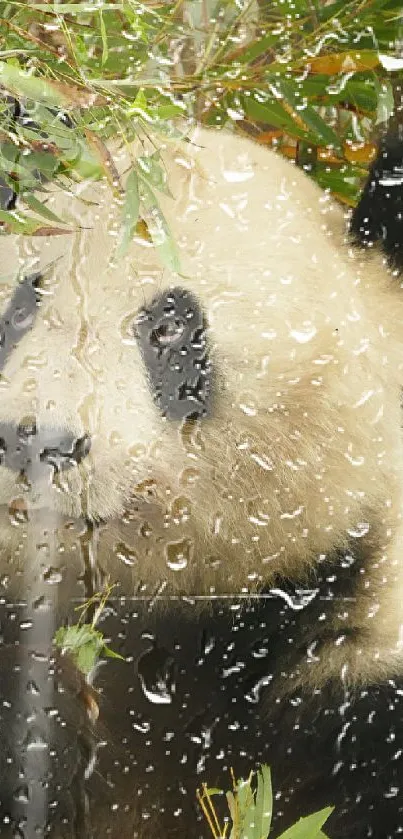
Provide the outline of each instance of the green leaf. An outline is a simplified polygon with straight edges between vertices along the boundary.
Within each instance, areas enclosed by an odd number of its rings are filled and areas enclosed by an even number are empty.
[[[137,94],[133,103],[129,109],[129,113],[136,112],[144,113],[143,112],[147,113],[147,100],[143,90],[141,87]]]
[[[158,105],[153,108],[153,113],[155,113],[156,118],[162,120],[168,120],[172,119],[176,117],[182,117],[186,111],[186,106],[172,103]]]
[[[395,108],[393,88],[391,82],[385,78],[380,82],[375,77],[375,83],[378,95],[375,124],[386,123],[393,114]]]
[[[271,34],[266,34],[259,39],[254,41],[251,45],[247,47],[243,53],[237,57],[237,61],[243,64],[246,63],[250,63],[261,55],[269,50],[278,43],[278,36],[275,35]]]
[[[245,114],[257,121],[271,125],[284,130],[292,136],[303,139],[307,136],[305,132],[284,109],[280,103],[276,101],[259,102],[256,98],[246,96],[242,98],[242,103]]]
[[[264,764],[256,773],[252,773],[246,781],[241,780],[237,782],[233,792],[227,792],[227,799],[233,823],[230,839],[267,839],[271,824],[273,803],[270,768]],[[256,789],[253,787],[256,778]]]
[[[117,252],[117,256],[122,257],[126,252],[134,233],[139,216],[139,183],[137,173],[134,169],[129,173],[126,184],[125,203],[124,202],[123,214],[122,237]]]
[[[103,646],[102,652],[105,657],[115,659],[124,660],[124,657],[105,645]]]
[[[59,14],[93,14],[94,10],[94,6],[92,2],[72,3],[61,3],[55,2],[53,7],[51,3],[30,3],[30,8],[47,13],[52,12]],[[115,10],[124,11],[125,7],[125,3],[119,3],[97,2],[96,9],[109,10]]]
[[[333,807],[328,807],[301,819],[285,831],[281,835],[278,839],[320,839],[322,834],[321,829],[333,811]]]
[[[355,203],[360,190],[360,174],[362,177],[362,171],[358,167],[348,166],[344,166],[343,170],[337,169],[328,169],[328,167],[318,165],[315,170],[314,177],[318,184],[324,189],[328,189],[345,197],[349,203]]]
[[[333,147],[337,149],[341,147],[340,139],[331,127],[326,123],[315,109],[313,105],[309,104],[301,93],[299,82],[296,80],[289,81],[284,79],[279,79],[275,81],[275,86],[279,91],[284,99],[293,108],[309,130],[313,131],[319,144]]]
[[[326,21],[332,18],[337,15],[345,9],[346,5],[346,0],[337,0],[337,2],[331,3],[328,5],[322,6],[321,4],[319,7],[318,16],[320,21]]]
[[[138,165],[141,170],[142,178],[146,180],[152,187],[157,189],[167,195],[171,195],[168,185],[167,175],[165,170],[159,161],[160,156],[158,151],[151,155],[139,156],[137,160]]]
[[[100,27],[102,42],[102,48],[103,46],[102,53],[101,64],[104,65],[108,58],[108,45],[107,34],[102,12],[102,8],[99,9]]]
[[[33,210],[37,213],[50,221],[55,222],[59,224],[65,224],[65,222],[61,219],[54,213],[44,204],[40,201],[31,193],[24,193],[23,196],[24,202]]]
[[[33,218],[22,214],[15,214],[4,210],[0,210],[0,222],[6,223],[9,226],[12,233],[26,235],[36,235],[40,230],[44,234],[47,230],[50,232],[55,233],[54,229],[50,230],[44,227],[44,223],[38,219]],[[60,233],[67,233],[71,232],[67,229],[58,231]]]
[[[86,675],[92,671],[98,660],[103,655],[110,657],[123,659],[120,655],[106,647],[102,633],[96,629],[92,624],[75,624],[75,625],[64,627],[60,627],[55,634],[54,639],[55,645],[61,649],[62,653],[68,653],[72,658],[79,670]]]
[[[0,62],[0,84],[15,94],[25,96],[34,101],[54,105],[60,107],[66,104],[66,99],[58,89],[50,84],[45,78],[34,76],[8,63]]]
[[[264,839],[268,836],[271,824],[273,809],[273,798],[270,767],[266,765],[262,765],[257,773],[257,787],[255,800],[254,817],[254,821],[255,827],[251,839]]]
[[[179,256],[175,242],[171,235],[169,227],[160,207],[153,191],[145,179],[141,177],[140,182],[144,202],[151,218],[147,225],[152,239],[159,252],[162,261],[171,272],[180,273],[180,263]]]

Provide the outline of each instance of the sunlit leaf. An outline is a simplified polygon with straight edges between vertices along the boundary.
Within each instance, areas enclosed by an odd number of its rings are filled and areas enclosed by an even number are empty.
[[[375,69],[379,64],[379,55],[376,50],[358,51],[351,50],[341,53],[329,53],[325,55],[320,55],[308,58],[307,62],[309,65],[310,72],[315,73],[326,74],[330,76],[342,73],[348,73]]]
[[[277,839],[319,839],[319,837],[323,836],[321,829],[333,811],[333,807],[327,807],[320,811],[300,819],[298,822],[281,834]]]
[[[377,145],[374,143],[367,143],[363,142],[363,143],[351,145],[345,144],[344,149],[344,155],[347,160],[352,163],[369,165],[375,157],[377,150]]]
[[[79,670],[85,675],[89,675],[102,656],[121,659],[122,657],[105,645],[105,641],[102,633],[91,624],[83,623],[79,623],[73,625],[60,627],[55,634],[54,641],[55,645],[61,650],[62,654],[69,654]]]

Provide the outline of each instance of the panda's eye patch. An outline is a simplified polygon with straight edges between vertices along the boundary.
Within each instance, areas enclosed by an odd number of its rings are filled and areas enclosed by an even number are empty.
[[[150,305],[139,313],[136,323],[135,331],[154,398],[164,416],[169,419],[184,419],[205,417],[211,413],[212,391],[212,370],[207,339],[207,328],[203,312],[196,297],[184,289],[175,288],[164,292],[152,301]]]
[[[8,356],[13,349],[25,334],[32,326],[34,322],[38,304],[40,297],[39,291],[42,275],[36,272],[20,281],[8,306],[4,314],[0,319],[0,371],[4,368]]]

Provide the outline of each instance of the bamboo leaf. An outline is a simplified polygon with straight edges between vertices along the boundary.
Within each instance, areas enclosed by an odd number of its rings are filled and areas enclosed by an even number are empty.
[[[306,139],[306,131],[298,125],[279,102],[275,101],[260,102],[255,97],[242,97],[243,108],[246,115],[259,122],[273,125],[286,131],[292,136],[303,139]]]
[[[134,169],[129,173],[126,184],[125,201],[123,211],[123,220],[121,240],[117,252],[118,257],[124,256],[127,251],[130,242],[136,229],[139,216],[139,207],[140,203],[139,192],[139,185],[137,173]]]
[[[171,272],[180,273],[180,262],[176,244],[172,237],[168,224],[153,191],[147,182],[142,177],[140,180],[142,194],[145,206],[150,214],[150,219],[147,226],[153,242],[158,250],[162,261]]]
[[[18,96],[25,96],[34,101],[61,107],[66,104],[67,100],[58,86],[58,88],[45,78],[34,76],[14,66],[10,63],[0,62],[0,83],[6,88]]]
[[[312,105],[309,104],[303,97],[297,81],[288,81],[284,79],[280,79],[277,83],[277,88],[286,101],[297,111],[298,115],[310,131],[314,132],[316,139],[320,144],[332,146],[335,148],[341,148],[340,140],[335,132],[322,118]]]
[[[16,216],[18,215],[0,209],[0,223],[4,223],[6,225],[10,232],[17,234],[38,236],[57,235],[63,235],[71,233],[71,230],[44,226],[42,221],[28,216]]]
[[[321,829],[333,811],[333,807],[327,807],[322,810],[301,819],[295,824],[284,832],[281,835],[278,839],[319,839],[323,835]]]
[[[311,73],[317,73],[330,75],[335,75],[340,73],[355,72],[366,70],[372,70],[379,66],[379,53],[375,50],[349,50],[349,51],[338,53],[331,53],[324,55],[320,55],[306,59]]]
[[[101,36],[103,49],[102,50],[101,64],[104,65],[108,58],[108,42],[106,29],[105,24],[103,17],[102,8],[99,9],[100,26]]]
[[[266,839],[269,833],[271,824],[273,809],[273,798],[270,767],[266,765],[262,765],[257,773],[257,786],[254,813],[254,831],[251,839]]]
[[[34,211],[48,220],[54,222],[58,224],[65,224],[65,222],[61,219],[54,213],[44,204],[40,201],[31,193],[25,193],[23,196],[24,202]]]

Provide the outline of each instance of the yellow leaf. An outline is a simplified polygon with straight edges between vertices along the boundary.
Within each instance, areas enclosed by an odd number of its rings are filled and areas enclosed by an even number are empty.
[[[378,53],[373,50],[364,50],[360,51],[350,51],[339,53],[320,55],[309,60],[308,64],[311,73],[316,74],[336,75],[342,73],[362,71],[373,69],[379,65],[379,58]]]

